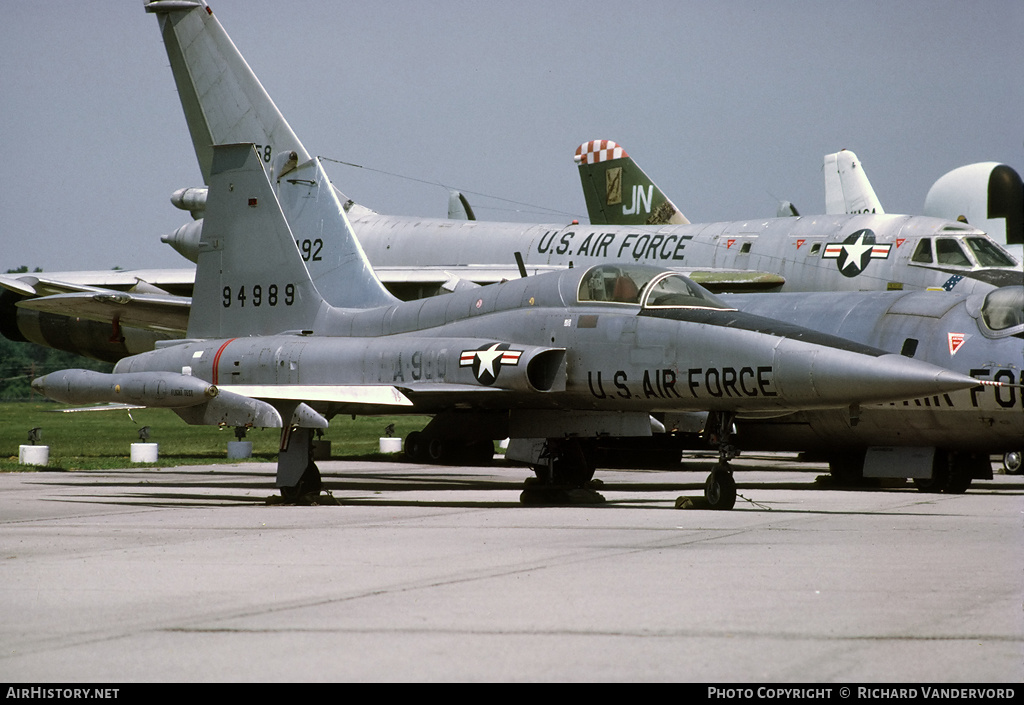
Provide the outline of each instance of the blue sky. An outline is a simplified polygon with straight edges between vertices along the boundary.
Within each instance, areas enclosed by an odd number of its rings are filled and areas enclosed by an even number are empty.
[[[348,196],[380,212],[444,217],[446,189],[412,179],[466,189],[480,219],[561,222],[586,213],[572,154],[581,142],[609,138],[623,145],[693,222],[772,217],[778,199],[792,200],[804,214],[823,211],[822,156],[845,147],[857,152],[887,212],[918,213],[930,185],[947,170],[969,163],[994,159],[1024,172],[1024,90],[1021,85],[1024,4],[1016,0],[863,2],[696,2],[674,1],[366,2],[219,0],[210,5],[311,153],[368,167],[328,166],[332,179]],[[158,239],[189,219],[167,200],[175,189],[201,182],[154,15],[144,13],[142,0],[93,2],[37,1],[7,4],[0,32],[0,124],[4,133],[0,177],[0,269],[25,265],[50,270],[185,266],[185,261]],[[517,206],[479,193],[540,207]]]

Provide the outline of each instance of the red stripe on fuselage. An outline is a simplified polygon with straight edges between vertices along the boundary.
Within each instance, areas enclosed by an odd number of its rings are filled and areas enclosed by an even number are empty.
[[[219,373],[218,368],[220,358],[226,347],[237,338],[233,338],[228,340],[220,346],[214,357],[213,361],[212,378],[211,382],[214,386],[218,384]]]

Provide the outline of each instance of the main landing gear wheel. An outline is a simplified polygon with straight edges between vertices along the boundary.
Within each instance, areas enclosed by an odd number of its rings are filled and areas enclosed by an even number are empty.
[[[709,475],[705,484],[705,498],[710,509],[721,510],[730,510],[734,508],[737,496],[736,484],[731,470],[726,463],[720,463]]]
[[[311,505],[330,503],[323,500],[320,495],[322,488],[322,482],[319,470],[315,463],[310,460],[297,485],[288,487],[283,485],[280,489],[282,504]]]
[[[470,440],[448,437],[441,437],[427,432],[413,431],[406,437],[404,448],[406,458],[411,462],[437,464],[459,464],[479,466],[489,465],[493,462],[494,450],[493,441],[488,439]]]
[[[989,463],[987,455],[961,453],[940,450],[936,451],[931,478],[914,478],[913,483],[919,491],[931,493],[964,494],[969,487],[975,474],[979,475],[984,472]]]
[[[405,440],[404,447],[404,451],[407,458],[412,462],[421,463],[425,461],[427,456],[427,440],[420,431],[413,431],[408,434]]]
[[[520,501],[523,505],[534,506],[562,506],[570,504],[600,504],[606,500],[602,495],[588,486],[592,481],[595,469],[592,461],[583,445],[575,439],[564,441],[549,441],[541,460],[547,460],[546,464],[533,466],[537,477],[528,479],[520,496]]]
[[[705,482],[704,495],[707,508],[715,510],[730,510],[734,508],[737,496],[736,485],[732,470],[728,461],[736,457],[739,449],[732,443],[735,414],[730,412],[711,412],[706,427],[707,440],[718,447],[719,461]],[[681,497],[676,502],[676,507],[683,507],[685,498]]]

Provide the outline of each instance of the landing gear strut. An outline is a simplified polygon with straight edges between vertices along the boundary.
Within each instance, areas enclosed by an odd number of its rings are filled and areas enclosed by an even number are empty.
[[[548,439],[540,458],[540,463],[533,466],[536,477],[528,479],[519,499],[523,505],[597,504],[606,501],[602,495],[588,486],[591,482],[595,471],[593,442],[574,438],[562,439]]]
[[[293,504],[312,504],[319,503],[319,498],[322,488],[322,482],[319,469],[311,457],[297,484],[289,487],[280,487],[281,496],[284,503]]]
[[[313,428],[294,428],[282,433],[282,446],[279,452],[276,484],[281,494],[280,503],[306,505],[336,503],[333,499],[326,501],[321,497],[322,483],[320,472],[313,458]]]
[[[735,414],[727,412],[714,412],[709,415],[708,423],[710,428],[709,442],[718,445],[719,455],[719,462],[709,475],[705,484],[705,498],[710,509],[729,510],[734,508],[737,495],[736,485],[732,470],[728,461],[738,456],[738,449],[732,442],[732,431]]]

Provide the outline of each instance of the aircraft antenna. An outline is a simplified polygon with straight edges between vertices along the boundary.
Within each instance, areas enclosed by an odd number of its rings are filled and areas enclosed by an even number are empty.
[[[517,251],[514,254],[515,258],[521,278],[525,278],[528,276],[527,272],[521,252]]]
[[[427,185],[434,186],[448,190],[456,190],[462,193],[491,199],[518,206],[522,206],[540,212],[549,213],[572,218],[579,218],[579,215],[560,210],[518,201],[448,185],[439,182],[413,177],[323,156],[317,156],[321,160],[385,175]],[[502,209],[489,208],[494,211]],[[512,209],[518,213],[520,209]]]

